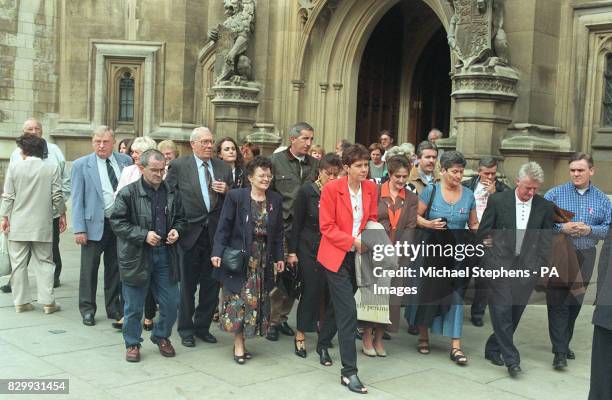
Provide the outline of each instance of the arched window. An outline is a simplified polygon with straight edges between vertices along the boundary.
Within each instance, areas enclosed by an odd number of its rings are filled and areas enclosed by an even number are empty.
[[[603,126],[609,127],[612,126],[612,54],[608,54],[606,58],[605,72],[604,77],[605,84],[604,88],[603,105]]]
[[[130,72],[125,72],[121,77],[119,83],[119,113],[118,120],[125,122],[132,122],[134,119],[134,79]]]

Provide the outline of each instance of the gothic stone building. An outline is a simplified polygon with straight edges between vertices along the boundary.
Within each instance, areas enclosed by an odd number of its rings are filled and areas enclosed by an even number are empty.
[[[172,138],[185,144],[193,127],[207,125],[217,134],[256,141],[269,148],[286,141],[287,128],[294,122],[306,120],[316,128],[316,141],[331,151],[340,138],[370,144],[381,129],[390,129],[398,142],[424,140],[429,129],[438,126],[446,135],[442,146],[461,150],[472,163],[485,153],[503,156],[505,173],[511,175],[524,160],[536,160],[545,167],[548,187],[567,179],[566,159],[573,150],[593,152],[600,171],[612,166],[612,1],[604,0],[109,0],[0,0],[0,160],[7,160],[25,118],[32,115],[43,122],[46,137],[60,146],[70,161],[89,152],[90,131],[102,123],[114,128],[119,138],[149,135],[156,139]],[[611,192],[612,182],[601,172],[595,182]]]

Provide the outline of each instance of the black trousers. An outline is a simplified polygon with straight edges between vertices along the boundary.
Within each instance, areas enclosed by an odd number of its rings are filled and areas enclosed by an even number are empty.
[[[350,376],[358,373],[357,364],[357,357],[355,341],[355,337],[358,326],[356,304],[354,299],[354,295],[356,291],[355,276],[355,253],[349,252],[345,257],[340,268],[337,273],[326,270],[327,279],[331,300],[333,307],[328,307],[326,312],[324,324],[319,334],[318,348],[328,348],[337,328],[340,354],[342,365],[341,374],[344,376]]]
[[[551,340],[553,353],[568,353],[571,340],[573,336],[575,322],[580,312],[584,296],[574,297],[570,292],[568,288],[560,288],[549,288],[547,292],[547,302],[549,334]],[[596,248],[577,250],[579,260],[581,260],[580,268],[582,273],[582,278],[586,288],[589,283],[593,273],[596,254]]]
[[[481,278],[474,278],[474,296],[471,307],[471,319],[482,319],[485,313],[488,299],[488,284],[486,280]]]
[[[104,292],[106,313],[108,318],[113,319],[120,319],[123,315],[123,302],[121,294],[121,286],[118,269],[116,239],[116,237],[111,228],[108,219],[105,219],[103,235],[100,241],[88,240],[87,244],[81,246],[81,264],[79,286],[79,309],[82,316],[89,313],[95,315],[97,310],[96,299],[96,294],[98,279],[98,271],[102,254],[104,254]]]
[[[296,317],[297,325],[297,329],[302,332],[313,332],[317,331],[317,326],[320,316],[321,304],[325,304],[325,310],[331,308],[330,296],[326,278],[326,269],[315,260],[314,262],[309,261],[300,265],[301,278],[302,284],[302,293],[298,304]]]
[[[213,267],[210,259],[212,249],[207,230],[204,229],[193,247],[185,252],[181,265],[180,296],[180,301],[178,319],[178,333],[183,338],[209,332],[212,319],[215,308],[218,304],[219,288],[219,283],[212,275]],[[195,294],[199,285],[198,303],[195,307]]]
[[[494,332],[489,338],[485,347],[485,354],[501,353],[506,366],[516,365],[520,365],[520,354],[513,341],[513,335],[517,328],[530,296],[537,282],[537,277],[533,277],[508,281],[491,282],[489,286],[489,309],[491,321]]]
[[[612,399],[612,379],[609,378],[612,376],[612,345],[612,331],[595,324],[594,329],[592,348],[590,390],[588,400],[608,400]]]
[[[52,247],[52,251],[53,261],[55,265],[54,278],[54,282],[59,282],[59,278],[61,273],[62,267],[62,263],[61,254],[59,248],[60,235],[59,228],[59,217],[53,219],[53,228]]]

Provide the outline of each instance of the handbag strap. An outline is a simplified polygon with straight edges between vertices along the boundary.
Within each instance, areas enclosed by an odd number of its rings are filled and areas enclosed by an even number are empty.
[[[429,220],[430,212],[431,208],[436,192],[436,183],[432,184],[432,191],[430,196],[425,214],[425,219]]]

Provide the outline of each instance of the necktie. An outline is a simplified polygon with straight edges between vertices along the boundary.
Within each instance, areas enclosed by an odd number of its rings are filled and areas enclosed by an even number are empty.
[[[116,191],[118,184],[118,180],[115,173],[114,168],[112,167],[110,159],[107,158],[106,161],[107,171],[110,182],[114,192],[115,191]]]
[[[212,177],[209,170],[207,161],[203,161],[202,166],[203,164],[205,177],[208,192],[210,201],[210,207],[211,211],[214,207],[215,201],[215,193],[212,188]]]

